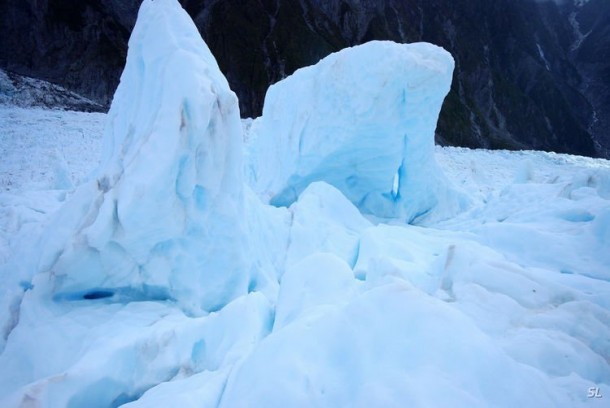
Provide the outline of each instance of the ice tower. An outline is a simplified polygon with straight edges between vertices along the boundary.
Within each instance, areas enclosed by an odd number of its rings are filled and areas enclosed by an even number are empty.
[[[53,279],[53,295],[58,299],[107,298],[119,300],[172,299],[192,313],[215,310],[248,290],[249,280],[247,264],[242,169],[242,133],[237,100],[188,14],[173,0],[144,0],[130,40],[126,65],[109,113],[101,164],[94,181],[82,186],[57,218],[55,230],[64,230],[65,243],[48,251],[46,268]]]

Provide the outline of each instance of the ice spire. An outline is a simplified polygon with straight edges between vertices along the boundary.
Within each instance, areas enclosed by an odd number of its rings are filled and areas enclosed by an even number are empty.
[[[55,226],[66,230],[64,248],[46,251],[54,254],[45,267],[54,279],[53,293],[56,299],[108,298],[118,300],[174,299],[186,310],[193,313],[215,310],[248,290],[249,280],[246,267],[242,170],[242,133],[237,99],[191,19],[175,0],[144,0],[130,40],[126,64],[109,113],[101,164],[94,181],[82,187],[59,216],[57,221],[76,218],[67,225]]]

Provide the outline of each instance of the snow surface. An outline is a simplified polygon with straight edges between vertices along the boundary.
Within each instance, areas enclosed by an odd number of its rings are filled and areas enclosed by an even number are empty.
[[[0,135],[0,192],[16,192],[32,190],[69,189],[81,182],[99,162],[100,147],[106,115],[99,113],[86,113],[39,109],[28,109],[11,106],[0,106],[0,121],[2,128]]]
[[[230,102],[233,98],[185,13],[171,0],[145,0],[132,42],[126,72],[109,116],[102,147],[103,115],[4,107],[0,112],[1,178],[6,181],[0,196],[0,277],[2,281],[0,303],[0,407],[335,407],[339,406],[438,407],[603,407],[610,396],[610,161],[549,153],[432,148],[438,171],[452,191],[463,191],[471,206],[444,220],[429,218],[425,227],[405,224],[405,218],[385,219],[363,213],[339,187],[321,180],[308,184],[289,208],[266,205],[244,182],[252,175],[253,142],[263,137],[259,120],[239,122]],[[191,265],[179,271],[189,282],[162,282],[177,270],[149,274],[120,273],[130,260],[150,250],[154,225],[175,244],[166,250],[168,266]],[[220,277],[237,283],[235,291],[223,291],[216,310],[207,314],[206,303],[193,305],[199,296],[209,296],[206,269],[197,267],[201,258],[228,262]],[[246,240],[210,239],[185,229],[176,233],[168,219],[182,216],[191,227],[204,227],[228,213],[228,235],[236,225]],[[148,218],[136,227],[101,234],[115,216],[96,203],[99,196],[126,203],[125,225]],[[195,150],[222,160],[220,166],[191,166],[190,184],[178,182],[180,157],[196,162]],[[40,263],[49,247],[60,248],[71,269],[62,282],[55,270]],[[100,247],[98,257],[110,266],[102,283],[91,271],[91,262],[76,263],[92,244]],[[161,68],[173,64],[169,54],[206,66],[195,75],[180,64],[179,76]],[[189,195],[199,185],[211,191],[208,209],[197,209]],[[147,55],[144,40],[184,50]],[[184,100],[200,108],[186,122],[181,112]],[[145,27],[154,22],[156,30],[167,30],[165,38],[147,37]],[[237,274],[232,258],[237,252],[246,261]],[[141,291],[147,279],[156,279],[158,290]],[[213,130],[199,115],[215,119]],[[105,193],[97,185],[104,178],[109,181]],[[115,242],[133,249],[115,252]],[[68,177],[76,189],[56,181]],[[239,157],[246,154],[244,179]],[[152,104],[157,92],[163,95],[162,103]],[[96,153],[102,154],[102,165],[96,169]],[[218,169],[233,183],[225,186]],[[216,99],[229,110],[214,109]],[[73,281],[81,282],[80,289],[69,289]],[[154,79],[163,70],[165,81]],[[181,204],[168,209],[168,201]],[[216,95],[207,92],[213,84]]]

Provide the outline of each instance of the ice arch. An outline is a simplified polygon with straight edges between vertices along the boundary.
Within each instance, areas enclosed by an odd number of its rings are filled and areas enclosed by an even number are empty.
[[[385,218],[396,217],[414,222],[449,216],[466,204],[464,198],[449,185],[434,159],[434,132],[443,100],[450,88],[454,63],[450,54],[442,48],[426,43],[400,44],[384,41],[374,41],[332,54],[315,65],[298,70],[291,76],[270,87],[267,93],[262,117],[255,124],[258,136],[252,143],[248,171],[250,182],[256,192],[274,205],[289,206],[312,181],[325,181],[336,187],[364,212]]]

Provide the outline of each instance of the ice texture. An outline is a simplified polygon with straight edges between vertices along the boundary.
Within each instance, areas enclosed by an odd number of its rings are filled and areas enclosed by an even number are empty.
[[[326,252],[335,254],[353,267],[358,257],[360,237],[364,230],[372,225],[358,211],[336,188],[324,182],[314,182],[308,186],[298,199],[289,209],[292,216],[290,232],[290,239],[285,261],[287,267],[317,252]]]
[[[216,310],[247,291],[250,281],[248,264],[242,172],[242,133],[237,100],[189,16],[176,2],[168,0],[144,1],[130,40],[126,65],[109,113],[102,151],[101,165],[93,181],[83,186],[59,214],[54,230],[66,229],[64,246],[50,251],[57,259],[43,259],[42,264],[53,278],[53,295],[59,299],[110,297],[126,299],[173,299],[191,313]]]
[[[561,397],[554,394],[542,374],[512,360],[471,322],[445,302],[424,295],[402,281],[369,290],[346,304],[329,304],[324,315],[318,310],[306,309],[306,318],[297,320],[264,339],[256,351],[248,356],[229,381],[219,408],[256,406],[275,407],[334,407],[339,406],[362,407],[378,406],[391,407],[417,406],[428,407],[512,407],[516,405],[525,407],[556,406]],[[338,275],[333,274],[328,290],[336,285]],[[532,395],[527,391],[530,387],[538,391]],[[495,381],[501,371],[504,380]],[[343,293],[335,291],[337,298]],[[325,264],[332,266],[329,258]]]
[[[258,135],[251,144],[247,173],[254,190],[272,205],[285,206],[292,204],[303,190],[313,181],[324,181],[336,187],[363,212],[384,218],[399,218],[408,222],[423,222],[450,216],[464,208],[468,201],[448,183],[434,159],[434,132],[442,103],[450,87],[454,65],[452,56],[442,48],[426,43],[401,44],[385,41],[373,41],[356,47],[344,49],[325,58],[315,65],[297,70],[294,74],[270,87],[267,93],[262,116],[254,126]]]
[[[82,153],[95,145],[99,116],[2,107],[0,116],[0,148],[6,153],[0,171],[8,191],[0,192],[0,407],[9,407],[305,407],[606,407],[610,388],[610,161],[540,152],[487,151],[452,148],[410,151],[410,155],[436,158],[445,175],[424,166],[407,177],[388,178],[393,199],[376,193],[360,204],[333,178],[345,170],[343,161],[323,180],[311,180],[288,207],[268,205],[270,197],[245,185],[241,173],[245,167],[253,188],[286,165],[270,143],[275,136],[260,132],[267,119],[245,122],[242,136],[234,98],[196,31],[176,0],[145,0],[133,37],[125,75],[110,114],[100,168],[79,184],[91,155]],[[409,201],[401,202],[400,187],[408,178],[418,212],[435,202],[425,214],[408,218]],[[366,103],[352,90],[333,99],[344,106]],[[376,142],[357,151],[365,163],[375,163]],[[372,203],[386,202],[393,218],[384,220]],[[471,206],[465,210],[451,183],[466,191]],[[432,56],[445,53],[429,45],[416,45]],[[369,48],[391,49],[404,47],[374,42]],[[360,69],[371,74],[372,62],[363,58]],[[324,147],[319,157],[342,158]],[[15,139],[36,148],[15,148]],[[372,183],[377,173],[360,175]],[[317,140],[318,146],[325,147],[333,140]],[[241,163],[242,148],[249,157]]]

